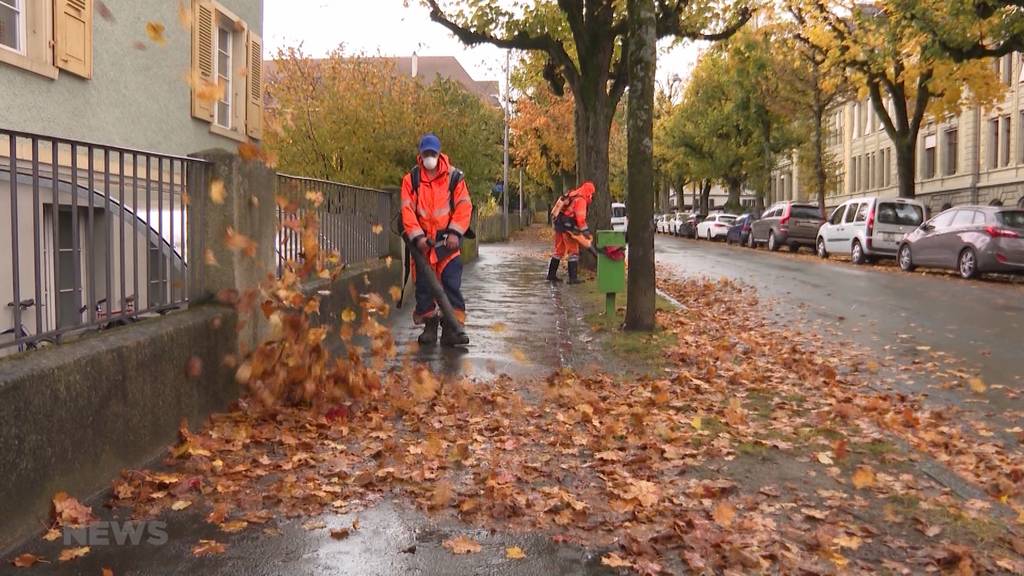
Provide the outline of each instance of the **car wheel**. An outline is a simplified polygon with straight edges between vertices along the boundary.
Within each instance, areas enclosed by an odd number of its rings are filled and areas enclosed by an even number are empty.
[[[772,230],[769,234],[767,246],[769,251],[773,252],[778,251],[779,247],[774,233]]]
[[[965,279],[970,279],[978,277],[978,266],[976,252],[971,248],[965,248],[960,254],[958,258],[958,270],[961,277]]]
[[[712,235],[712,231],[709,229],[708,228],[707,235],[706,234],[708,242],[709,241],[713,241],[714,239]]]
[[[906,272],[912,272],[916,267],[913,262],[910,244],[903,244],[898,251],[898,262],[901,269]]]
[[[747,243],[747,247],[751,249],[756,249],[756,244],[752,232],[748,234]]]
[[[856,265],[861,265],[865,263],[866,259],[860,242],[855,240],[852,246],[851,251],[851,261]]]
[[[816,251],[818,256],[823,259],[827,259],[829,255],[826,248],[825,242],[823,238],[819,237],[817,241],[817,249]]]

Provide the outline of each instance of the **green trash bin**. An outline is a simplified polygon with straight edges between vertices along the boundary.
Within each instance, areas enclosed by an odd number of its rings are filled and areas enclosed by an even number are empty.
[[[607,230],[597,231],[595,246],[598,252],[597,265],[597,282],[599,291],[606,294],[606,315],[608,320],[615,318],[616,304],[616,295],[625,291],[626,284],[625,269],[625,258],[617,259],[610,257],[606,252],[605,248],[621,248],[624,252],[626,245],[625,232]]]

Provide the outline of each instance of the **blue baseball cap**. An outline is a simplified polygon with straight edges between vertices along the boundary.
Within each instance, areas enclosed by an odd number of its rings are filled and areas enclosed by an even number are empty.
[[[440,154],[441,148],[441,143],[438,137],[434,133],[429,133],[422,137],[419,146],[420,155],[426,152],[432,152],[436,154]]]

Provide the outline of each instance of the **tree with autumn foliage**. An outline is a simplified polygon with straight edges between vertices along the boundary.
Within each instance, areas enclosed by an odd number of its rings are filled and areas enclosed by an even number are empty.
[[[416,144],[423,133],[433,131],[441,138],[446,152],[464,173],[474,198],[484,199],[501,167],[502,112],[455,82],[440,78],[428,87],[397,71],[393,63],[385,59],[346,55],[340,48],[323,59],[311,59],[299,49],[288,49],[278,53],[267,82],[268,110],[267,148],[276,154],[282,172],[370,187],[396,186],[415,161]]]
[[[958,114],[965,105],[989,105],[1000,99],[1004,89],[988,64],[979,60],[956,62],[941,46],[938,38],[916,25],[914,14],[903,9],[905,4],[902,0],[883,0],[870,5],[850,1],[790,0],[788,8],[803,19],[803,34],[811,44],[827,56],[823,65],[845,69],[862,97],[869,97],[873,108],[892,142],[896,155],[899,197],[914,198],[917,143],[920,130],[926,118],[940,118],[948,114]]]
[[[1024,0],[896,0],[895,4],[901,11],[905,12],[922,31],[933,37],[944,52],[957,62],[1003,56],[1012,52],[1024,52]]]
[[[575,124],[577,165],[580,179],[594,181],[597,191],[590,213],[591,228],[601,229],[610,227],[609,145],[614,116],[628,85],[628,44],[626,40],[628,21],[625,3],[619,0],[563,1],[537,0],[510,10],[498,3],[473,0],[421,0],[430,9],[431,19],[441,24],[467,45],[486,43],[503,48],[537,52],[545,56],[544,76],[556,94],[562,95],[567,87],[576,105]],[[655,19],[656,39],[667,38],[719,40],[730,36],[749,19],[750,12],[746,5],[723,0],[664,0],[656,2]]]

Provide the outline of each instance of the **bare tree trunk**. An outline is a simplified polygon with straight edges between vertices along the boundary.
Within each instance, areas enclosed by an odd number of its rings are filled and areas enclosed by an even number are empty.
[[[629,0],[628,7],[629,28],[629,65],[630,71],[628,121],[628,185],[630,200],[628,205],[629,267],[625,329],[633,331],[653,331],[656,326],[656,288],[653,219],[654,191],[653,130],[656,52],[655,9],[654,0]]]
[[[896,155],[898,178],[898,195],[902,198],[915,198],[916,192],[915,183],[916,149],[914,144],[915,140],[899,140],[894,143]]]

